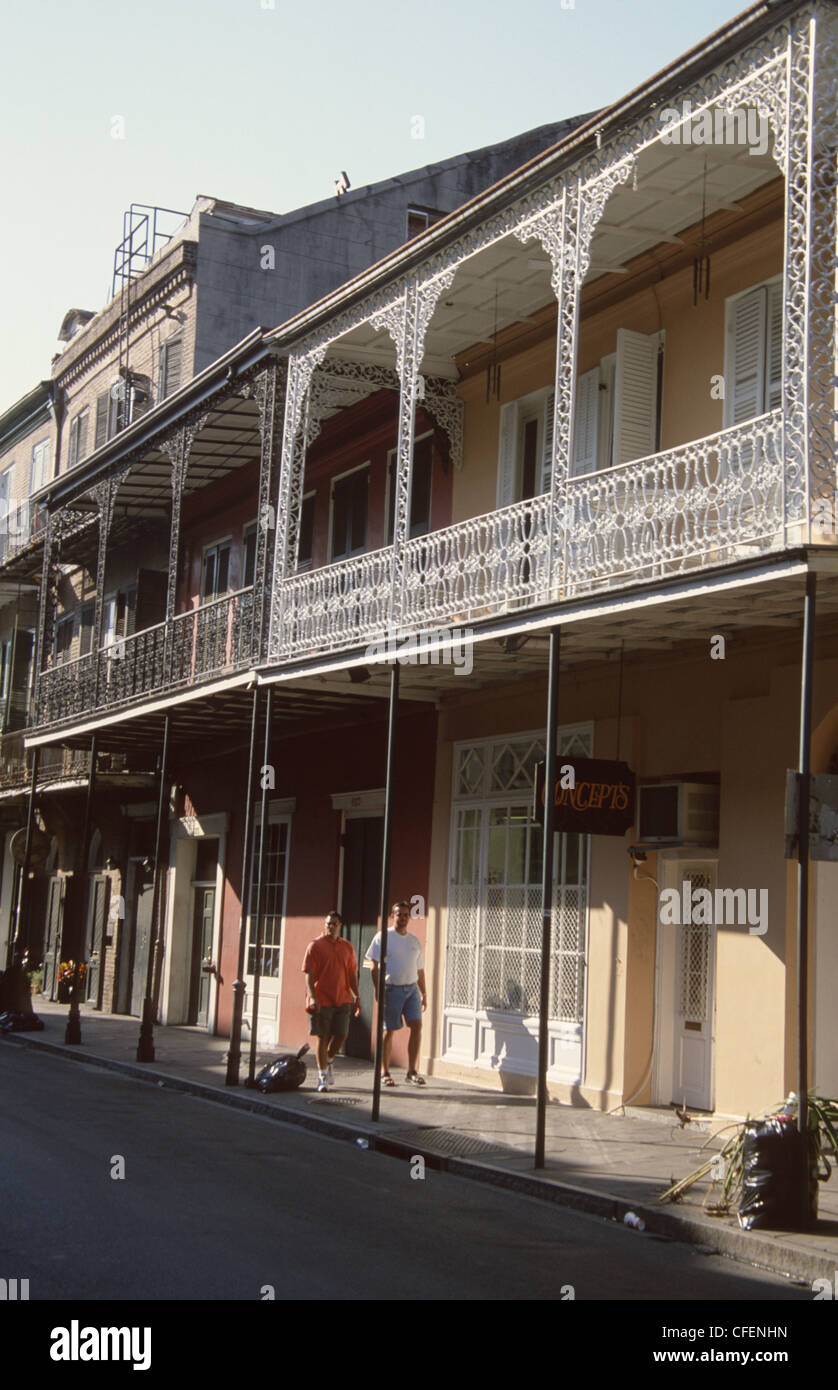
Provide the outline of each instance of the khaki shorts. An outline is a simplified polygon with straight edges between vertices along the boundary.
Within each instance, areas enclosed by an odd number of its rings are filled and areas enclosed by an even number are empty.
[[[352,1003],[347,1003],[340,1006],[320,1006],[316,1013],[310,1014],[311,1022],[311,1034],[316,1037],[325,1038],[335,1037],[344,1038],[348,1034],[352,1010]]]

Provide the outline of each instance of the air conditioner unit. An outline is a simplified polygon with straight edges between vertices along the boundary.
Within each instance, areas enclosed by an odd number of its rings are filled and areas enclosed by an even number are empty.
[[[718,785],[690,782],[669,782],[638,787],[638,841],[642,844],[713,846],[718,844],[719,822],[719,789]]]

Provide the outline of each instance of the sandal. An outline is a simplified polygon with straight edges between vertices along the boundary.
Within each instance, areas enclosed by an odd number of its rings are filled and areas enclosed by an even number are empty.
[[[422,1087],[426,1085],[425,1079],[417,1072],[408,1072],[406,1075],[406,1080],[414,1085]]]
[[[396,1084],[392,1077],[389,1073],[382,1073],[382,1080],[384,1087],[395,1087]]]

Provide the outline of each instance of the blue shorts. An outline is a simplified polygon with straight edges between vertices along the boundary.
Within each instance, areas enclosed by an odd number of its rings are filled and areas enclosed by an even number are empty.
[[[386,1031],[396,1031],[402,1027],[402,1016],[407,1024],[420,1020],[422,1015],[421,997],[417,983],[403,985],[387,985],[385,989],[384,1016],[384,1026]]]

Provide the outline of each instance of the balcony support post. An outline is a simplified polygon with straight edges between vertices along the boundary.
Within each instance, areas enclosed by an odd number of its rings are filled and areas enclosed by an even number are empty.
[[[35,802],[40,756],[40,747],[34,747],[31,756],[32,760],[23,861],[21,866],[15,902],[13,929],[11,923],[7,948],[6,970],[17,964],[16,957],[24,917],[29,908],[28,897],[28,881],[34,825]]]
[[[253,821],[252,808],[260,688],[257,684],[253,689],[251,728],[244,814],[241,885],[241,899],[237,975],[233,985],[234,1002],[230,1044],[226,1076],[226,1084],[233,1087],[239,1084],[242,1028],[246,983],[247,949],[253,832]]]
[[[162,914],[161,853],[167,780],[168,749],[170,726],[170,714],[165,714],[158,786],[158,803],[154,845],[152,918],[149,931],[148,959],[146,965],[146,981],[141,1024],[136,1058],[140,1062],[151,1062],[155,1061],[154,1038],[154,1008],[153,999],[155,958],[161,937],[160,920]]]
[[[48,722],[46,712],[42,707],[42,673],[52,647],[58,598],[56,549],[60,526],[59,513],[49,513],[46,524],[39,601],[39,614],[34,667],[34,683],[33,703],[38,723]]]
[[[115,499],[121,479],[112,476],[92,489],[99,511],[99,524],[94,617],[91,652],[94,664],[93,681],[93,706],[98,708],[103,684],[102,675],[103,671],[102,646],[107,557],[107,551],[113,517]]]
[[[160,446],[169,458],[171,469],[172,503],[166,604],[166,630],[164,646],[162,684],[169,687],[173,682],[175,658],[173,621],[177,603],[177,583],[179,575],[180,539],[182,505],[190,453],[195,437],[205,425],[209,411],[197,411],[186,417],[186,421]]]
[[[380,902],[380,924],[381,942],[375,1042],[375,1055],[371,1120],[378,1123],[380,1115],[380,1103],[383,1057],[384,1002],[387,962],[387,934],[388,930],[393,812],[395,796],[395,765],[397,732],[400,664],[394,659],[391,669],[387,746]]]
[[[287,376],[286,363],[274,361],[256,380],[254,392],[259,412],[259,429],[261,442],[257,522],[253,590],[252,629],[252,651],[254,663],[266,660],[270,609],[269,596],[272,591],[275,551],[270,544],[270,533],[276,529],[275,505],[278,501],[278,483],[282,445],[283,409]]]
[[[261,958],[263,939],[263,911],[265,899],[264,888],[267,835],[269,778],[262,777],[261,816],[259,831],[259,861],[256,912],[257,916],[256,927],[253,1000],[248,1075],[246,1085],[252,1088],[255,1084],[255,1070],[258,1041],[258,1019],[260,984],[262,963]],[[273,689],[268,685],[266,692],[263,766],[270,765],[270,747]],[[248,963],[245,957],[244,970]]]
[[[545,782],[542,869],[542,938],[539,1017],[537,1094],[534,1163],[536,1170],[545,1167],[545,1135],[547,1102],[548,1030],[552,952],[553,864],[555,809],[554,779],[556,762],[560,649],[560,628],[551,628],[549,641],[548,686],[545,749]]]
[[[425,383],[419,372],[423,357],[426,334],[438,300],[454,281],[456,270],[454,265],[426,282],[411,281],[397,300],[372,316],[371,321],[375,329],[388,331],[395,345],[397,369],[400,384],[398,436],[396,465],[389,626],[392,637],[400,635],[404,626],[406,602],[406,546],[409,539],[410,511],[416,410],[424,397]]]
[[[90,849],[93,805],[96,777],[98,733],[95,729],[91,737],[89,769],[84,813],[75,871],[69,885],[71,890],[65,901],[64,923],[67,917],[67,906],[71,903],[71,935],[70,958],[75,962],[75,969],[71,978],[69,1009],[65,1033],[65,1045],[77,1045],[81,1043],[79,1000],[80,989],[79,970],[85,950],[87,892],[88,884],[88,861]],[[66,942],[66,930],[62,933]]]

